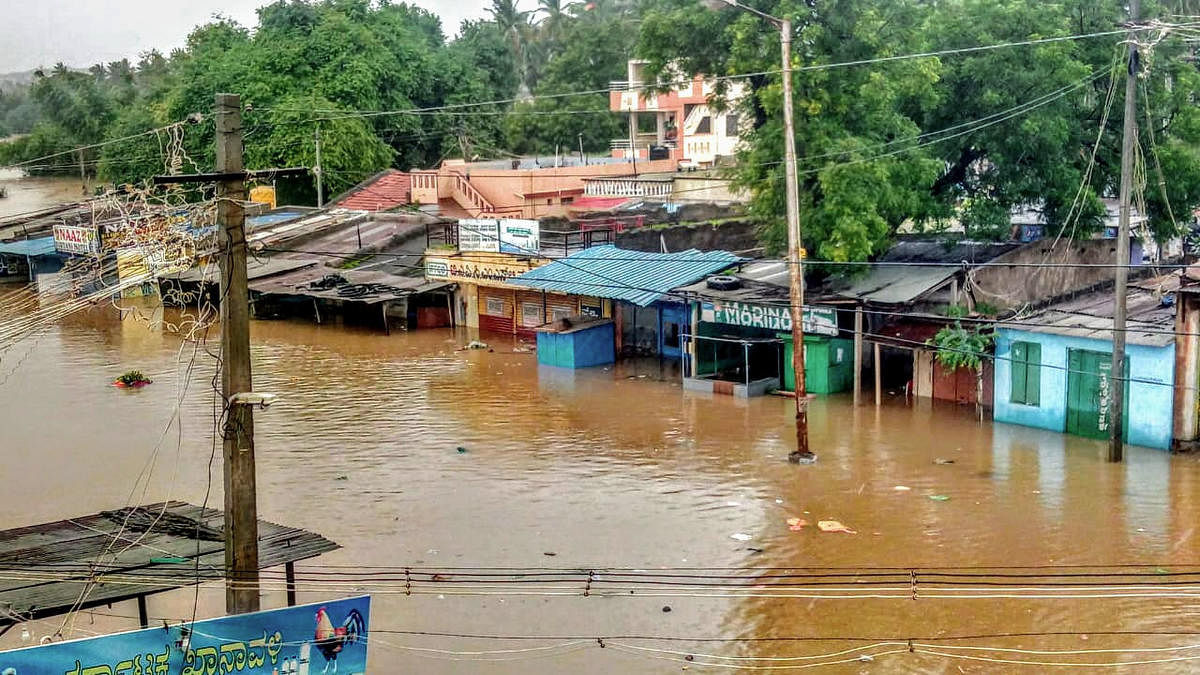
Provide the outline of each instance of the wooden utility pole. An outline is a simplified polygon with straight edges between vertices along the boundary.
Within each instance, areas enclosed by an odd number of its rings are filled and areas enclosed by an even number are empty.
[[[1115,278],[1114,288],[1115,300],[1112,341],[1112,363],[1109,381],[1110,408],[1108,462],[1121,462],[1123,458],[1123,437],[1124,395],[1126,379],[1125,362],[1128,267],[1130,263],[1130,248],[1129,244],[1134,153],[1137,140],[1136,106],[1139,57],[1135,32],[1130,32],[1127,38],[1129,42],[1124,112],[1120,186],[1119,191],[1119,224],[1117,236]],[[1134,26],[1140,17],[1140,0],[1130,0],[1130,24]]]
[[[797,463],[813,463],[817,458],[809,447],[807,410],[808,405],[805,375],[804,331],[803,326],[804,294],[801,240],[792,93],[791,44],[792,23],[789,19],[778,20],[781,40],[782,64],[786,200],[788,240],[789,291],[793,342],[793,366],[795,385],[796,448],[788,455],[788,460]]]
[[[247,283],[247,250],[244,223],[245,188],[241,105],[239,95],[218,93],[215,98],[216,122],[216,172],[238,176],[217,181],[217,223],[220,251],[220,299],[222,366],[222,392],[226,405],[226,421],[222,432],[223,442],[225,510],[226,607],[229,615],[259,610],[259,570],[253,416],[251,407],[243,397],[252,391],[249,339],[249,303]]]
[[[323,207],[324,203],[323,192],[323,171],[321,153],[321,134],[318,122],[315,132],[315,171],[317,195],[317,204],[318,208]]]
[[[854,384],[853,402],[854,406],[860,405],[861,395],[863,332],[863,309],[861,304],[855,308],[854,339],[854,376],[853,380]]]

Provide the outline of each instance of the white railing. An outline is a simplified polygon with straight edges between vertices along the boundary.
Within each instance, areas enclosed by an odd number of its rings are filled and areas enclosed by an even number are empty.
[[[661,144],[655,140],[646,140],[638,139],[633,143],[627,138],[622,139],[612,139],[610,142],[610,149],[617,149],[626,150],[635,147],[639,149],[649,148],[651,146],[659,146],[674,149],[678,146],[675,140],[664,140]]]
[[[588,196],[645,197],[667,197],[673,193],[673,180],[651,180],[628,178],[612,178],[610,179],[590,179],[586,181],[584,194]]]

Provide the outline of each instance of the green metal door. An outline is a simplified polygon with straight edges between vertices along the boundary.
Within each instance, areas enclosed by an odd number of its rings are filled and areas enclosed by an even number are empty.
[[[1111,380],[1112,354],[1085,350],[1068,350],[1068,374],[1066,432],[1091,438],[1104,439],[1109,437],[1110,398],[1113,387]],[[1125,414],[1123,418],[1123,437],[1128,437],[1128,414],[1129,388],[1126,380],[1124,390]],[[1125,365],[1125,373],[1129,372],[1128,358]]]

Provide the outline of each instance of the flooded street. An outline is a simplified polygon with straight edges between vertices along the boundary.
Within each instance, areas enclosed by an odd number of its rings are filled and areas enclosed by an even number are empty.
[[[29,177],[14,169],[0,168],[0,190],[6,191],[6,196],[0,199],[0,219],[31,212],[53,205],[78,200],[82,192],[79,178],[49,177]]]
[[[760,568],[899,568],[1145,564],[1148,571],[1197,561],[1200,461],[1132,447],[1124,464],[1106,464],[1102,442],[974,420],[974,409],[891,400],[882,408],[852,406],[849,396],[820,397],[811,404],[811,442],[820,462],[803,468],[783,461],[794,440],[789,398],[742,399],[684,393],[672,365],[650,361],[579,372],[539,368],[532,353],[512,353],[511,339],[484,334],[496,351],[457,351],[471,336],[439,328],[388,336],[351,327],[257,320],[252,326],[255,390],[279,394],[279,402],[256,415],[260,518],[319,532],[344,548],[298,566],[302,579],[329,573],[334,566],[696,569],[700,578]],[[1101,631],[1192,631],[1199,611],[1194,599],[1128,598],[841,599],[722,597],[699,581],[690,597],[408,594],[359,579],[352,587],[301,585],[300,602],[372,592],[372,672],[672,672],[723,657],[791,657],[838,652],[870,642],[769,640],[778,637],[873,638],[986,635],[958,643],[1031,650],[1104,649],[1191,644],[1196,636],[1102,636]],[[6,463],[0,527],[9,528],[114,508],[129,501],[135,475],[152,464],[150,486],[132,497],[139,504],[170,498],[221,505],[220,457],[207,477],[213,435],[213,359],[201,351],[189,377],[185,372],[193,350],[176,336],[103,308],[68,320],[17,346],[0,361],[0,419]],[[827,667],[839,672],[1027,672],[1032,667],[902,653]],[[603,650],[594,640],[476,640],[402,634],[393,630],[498,635],[754,638],[736,642],[615,640]],[[135,627],[132,602],[80,614],[74,637]],[[192,615],[191,589],[149,597],[150,615],[175,621]],[[842,521],[857,535],[788,530],[789,517]],[[111,388],[113,376],[138,367],[155,381],[140,391]],[[199,593],[199,616],[220,615],[224,588],[206,584]],[[1169,659],[1194,652],[1091,654],[1093,661]],[[1153,672],[1191,672],[1188,661],[1149,665]],[[1005,658],[1061,662],[1063,656],[1010,653]],[[163,432],[178,396],[182,426]],[[35,636],[53,633],[62,619],[36,622]],[[993,637],[999,633],[1073,633],[1058,637]],[[272,589],[263,606],[282,606],[284,593]],[[755,665],[796,666],[805,661],[753,661]],[[18,644],[10,633],[0,647]]]

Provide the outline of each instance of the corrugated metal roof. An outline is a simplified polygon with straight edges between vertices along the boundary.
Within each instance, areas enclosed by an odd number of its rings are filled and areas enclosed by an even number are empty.
[[[790,283],[790,272],[789,263],[785,260],[760,260],[744,264],[736,276],[743,278],[784,287],[788,287]]]
[[[4,254],[26,256],[38,256],[54,254],[56,251],[53,236],[49,237],[9,242],[0,242],[0,254]]]
[[[247,259],[247,277],[250,281],[288,272],[305,267],[320,265],[321,261],[313,259],[267,258],[261,258],[252,256]],[[165,278],[188,282],[198,282],[206,280],[212,283],[218,283],[219,275],[215,268],[207,270],[207,277],[205,277],[205,271],[195,266],[177,274],[166,275]]]
[[[875,267],[863,278],[852,280],[848,288],[840,294],[858,298],[864,301],[888,304],[897,304],[909,302],[934,289],[953,277],[955,273],[954,268],[936,267]]]
[[[1111,287],[1076,296],[1054,304],[1039,312],[1008,324],[1002,322],[996,325],[1012,330],[1054,334],[1066,336],[1111,341],[1113,324],[1114,300]],[[1168,345],[1175,341],[1174,328],[1175,303],[1169,298],[1179,287],[1179,274],[1170,274],[1159,277],[1131,282],[1127,294],[1127,328],[1126,339],[1128,343],[1160,347]]]
[[[674,253],[652,253],[621,249],[607,245],[590,248],[525,273],[509,281],[512,285],[571,294],[592,296],[627,301],[640,306],[648,306],[679,286],[690,283],[744,260],[727,251],[700,251],[695,249]]]

